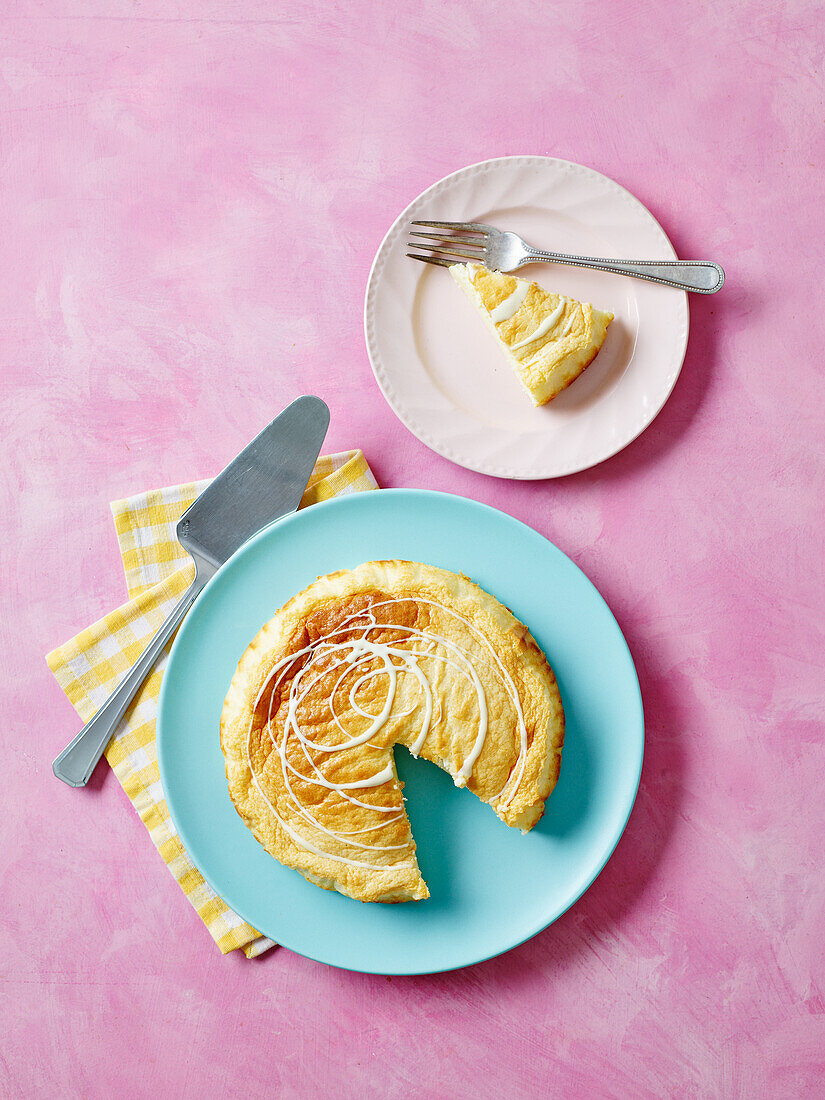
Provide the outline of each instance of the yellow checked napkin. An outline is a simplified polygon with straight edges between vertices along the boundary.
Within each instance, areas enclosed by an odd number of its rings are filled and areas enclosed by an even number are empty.
[[[111,503],[130,601],[47,655],[46,660],[57,681],[85,723],[95,714],[151,639],[194,576],[194,563],[177,541],[174,529],[180,516],[210,482],[201,481],[145,493]],[[168,646],[125,714],[106,751],[106,758],[149,832],[153,843],[223,953],[241,948],[248,957],[255,957],[276,944],[246,923],[211,890],[188,857],[169,814],[161,786],[157,760],[156,723],[159,691],[168,652]],[[378,488],[361,450],[319,457],[299,507],[303,507],[341,495]]]

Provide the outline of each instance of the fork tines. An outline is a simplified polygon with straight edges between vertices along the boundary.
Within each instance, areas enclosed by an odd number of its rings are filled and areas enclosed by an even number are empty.
[[[452,267],[455,263],[463,262],[456,259],[449,260],[434,257],[430,255],[407,252],[406,255],[409,258],[413,258],[426,263],[447,267]]]
[[[414,220],[410,223],[414,225],[432,228],[443,228],[484,235],[489,231],[490,227],[486,224],[478,223],[459,222],[431,221]]]
[[[407,256],[425,262],[447,267],[456,263],[472,261],[483,262],[487,227],[478,223],[446,222],[436,221],[412,221],[408,248],[422,251],[407,251]],[[414,226],[451,231],[447,233],[428,233],[412,228]]]

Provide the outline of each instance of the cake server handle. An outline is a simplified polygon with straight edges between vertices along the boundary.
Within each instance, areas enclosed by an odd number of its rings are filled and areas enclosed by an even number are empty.
[[[142,654],[107,700],[66,748],[53,760],[54,775],[73,788],[85,786],[129,705],[151,670],[164,647],[181,622],[205,583],[205,579],[196,578],[181,598]]]

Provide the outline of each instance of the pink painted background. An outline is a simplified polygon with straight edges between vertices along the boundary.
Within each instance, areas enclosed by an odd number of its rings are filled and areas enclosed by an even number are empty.
[[[2,709],[0,1096],[165,1097],[821,1097],[825,1092],[825,847],[823,452],[825,401],[823,16],[817,0],[723,3],[371,0],[318,4],[289,0],[5,0],[0,6],[0,258]],[[79,725],[44,664],[43,653],[125,598],[107,501],[144,488],[214,474],[292,396],[320,393],[333,409],[328,450],[362,446],[382,484],[452,490],[505,509],[548,535],[589,573],[616,612],[636,658],[647,710],[648,748],[638,803],[614,858],[586,896],[550,929],[508,955],[458,973],[408,980],[343,973],[279,950],[257,961],[219,954],[155,852],[118,784],[101,770],[85,793],[54,781],[49,762]],[[547,154],[583,162],[627,185],[659,218],[682,256],[719,259],[729,279],[718,298],[694,298],[686,367],[664,411],[638,441],[599,468],[558,482],[511,484],[463,471],[428,451],[397,422],[372,381],[360,321],[365,280],[378,242],[399,210],[425,186],[468,162],[513,152]]]

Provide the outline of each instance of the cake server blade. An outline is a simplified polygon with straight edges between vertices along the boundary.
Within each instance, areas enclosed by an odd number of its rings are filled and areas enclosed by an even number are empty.
[[[329,411],[322,399],[312,396],[303,396],[294,401],[259,434],[210,484],[182,516],[177,528],[178,539],[195,560],[199,571],[214,571],[253,535],[272,522],[296,510],[307,485],[328,427]]]

